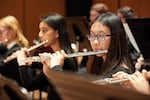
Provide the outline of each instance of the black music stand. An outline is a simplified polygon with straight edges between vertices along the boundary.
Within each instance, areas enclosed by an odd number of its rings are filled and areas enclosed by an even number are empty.
[[[50,83],[52,83],[55,88],[60,95],[63,100],[138,100],[149,100],[150,96],[145,95],[137,93],[132,91],[124,90],[122,88],[118,88],[109,86],[103,86],[97,85],[86,80],[80,78],[80,77],[66,73],[53,71],[52,70],[49,72],[49,76],[48,78]]]
[[[126,19],[127,22],[134,37],[137,44],[139,48],[141,53],[143,56],[145,60],[149,60],[150,62],[150,18],[138,18],[134,19]]]
[[[79,44],[79,49],[82,50],[85,48],[90,49],[89,40],[88,42],[87,35],[89,31],[88,30],[88,26],[89,28],[88,22],[85,16],[81,16],[79,17],[68,17],[64,18],[66,19],[67,26],[69,33],[69,37],[72,43],[74,43],[78,42]]]

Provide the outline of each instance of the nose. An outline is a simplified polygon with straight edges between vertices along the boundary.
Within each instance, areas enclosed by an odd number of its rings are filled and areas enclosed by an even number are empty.
[[[100,42],[98,38],[96,38],[98,37],[94,38],[93,42],[92,40],[93,44],[98,44]]]
[[[43,34],[40,30],[39,32],[39,36],[40,38],[44,35]]]

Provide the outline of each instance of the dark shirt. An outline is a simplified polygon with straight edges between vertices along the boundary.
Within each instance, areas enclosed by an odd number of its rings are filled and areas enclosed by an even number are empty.
[[[103,74],[103,78],[112,78],[112,75],[120,71],[122,71],[129,74],[132,72],[130,70],[126,68],[121,66],[118,66],[116,67],[110,71],[108,72],[104,75]]]
[[[14,59],[6,63],[4,63],[4,59],[5,59],[9,56],[14,52],[20,49],[21,47],[19,45],[15,44],[14,46],[1,55],[0,60],[0,73],[4,76],[11,79],[15,80],[19,85],[23,85],[21,84],[21,80],[19,74],[19,67],[16,59]]]
[[[43,87],[44,89],[45,87],[48,92],[49,97],[47,98],[50,100],[61,100],[59,96],[55,90],[52,84],[53,83],[50,83],[47,79],[47,78],[43,72],[42,70],[37,76],[34,72],[35,72],[35,66],[34,68],[35,64],[37,66],[38,64],[36,64],[34,63],[33,65],[29,67],[30,66],[23,65],[25,66],[20,66],[19,68],[20,72],[20,76],[22,80],[23,85],[26,89],[30,91],[38,89],[41,89],[42,91]],[[75,71],[76,73],[77,69],[77,65],[76,61],[75,61],[71,59],[65,59],[64,64],[64,66],[62,67],[57,66],[53,67],[53,70],[60,71],[67,70],[71,71]],[[39,63],[39,66],[41,65],[42,67],[42,65],[43,64]],[[32,76],[31,74],[32,72]]]
[[[0,44],[0,55],[2,55],[7,52],[7,48],[6,45]]]

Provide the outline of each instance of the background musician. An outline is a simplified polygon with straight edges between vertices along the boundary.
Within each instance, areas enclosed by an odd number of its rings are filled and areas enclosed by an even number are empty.
[[[59,14],[55,13],[51,13],[41,18],[41,21],[39,25],[39,29],[40,29],[39,33],[39,37],[41,41],[49,40],[48,41],[48,43],[43,46],[46,47],[51,47],[53,51],[54,52],[49,52],[52,53],[59,51],[63,49],[66,53],[72,53],[73,51],[71,47],[71,42],[70,42],[68,34],[65,19]],[[31,63],[33,64],[29,66],[25,63],[19,63],[20,67],[20,74],[24,87],[25,87],[30,91],[38,89],[42,89],[46,87],[48,91],[49,97],[48,99],[51,100],[59,100],[61,99],[58,94],[57,94],[53,88],[52,84],[49,84],[49,83],[43,71],[44,69],[40,72],[34,75],[31,76],[33,77],[30,77],[29,72],[36,70],[34,69],[37,65],[37,61],[36,63]],[[69,59],[65,59],[63,64],[62,67],[58,66],[53,66],[52,70],[63,71],[63,70],[74,71],[78,71],[77,62],[75,58],[67,58]],[[26,54],[26,50],[24,49],[19,50],[21,51],[16,52],[17,58],[18,61],[27,57]],[[40,65],[43,69],[44,68],[42,63],[40,63]],[[56,58],[55,61],[56,62],[57,62]]]
[[[13,60],[9,62],[5,63],[3,62],[5,58],[6,58],[12,54],[14,52],[18,50],[22,47],[28,47],[28,41],[24,36],[22,32],[22,31],[21,27],[17,19],[13,16],[7,16],[0,19],[0,41],[5,41],[7,38],[7,41],[3,43],[3,47],[1,48],[0,49],[5,49],[5,51],[1,52],[1,50],[0,50],[1,54],[0,63],[0,73],[5,76],[14,80],[16,80],[21,86],[21,81],[19,75],[19,69],[18,64],[15,58],[14,60]]]
[[[94,21],[96,18],[97,17],[104,13],[108,12],[108,6],[106,4],[102,3],[95,3],[97,4],[93,4],[89,12],[89,16],[90,14],[89,18],[90,22]]]

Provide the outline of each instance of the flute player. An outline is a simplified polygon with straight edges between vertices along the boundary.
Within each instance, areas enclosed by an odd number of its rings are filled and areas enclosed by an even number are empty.
[[[70,42],[67,30],[66,23],[64,19],[60,14],[56,13],[51,13],[41,18],[41,23],[40,21],[39,27],[40,31],[39,32],[39,38],[43,41],[48,40],[48,43],[43,46],[47,47],[51,47],[54,53],[63,49],[66,53],[73,53],[73,51],[71,47],[71,42]],[[56,92],[54,89],[54,88],[48,81],[45,75],[44,70],[40,72],[40,73],[36,75],[36,74],[31,77],[30,77],[29,73],[31,70],[34,71],[34,66],[40,65],[39,66],[43,68],[44,68],[42,64],[42,63],[37,64],[37,62],[35,63],[31,63],[33,64],[29,66],[25,63],[19,63],[20,67],[19,66],[20,74],[21,78],[24,86],[25,87],[30,91],[38,89],[42,89],[46,87],[48,92],[48,100],[61,100],[61,98]],[[63,64],[62,67],[58,66],[51,66],[53,67],[52,70],[56,70],[61,71],[65,70],[77,72],[78,70],[77,66],[77,62],[75,58],[67,58],[69,59],[65,59]],[[17,59],[18,61],[27,57],[26,54],[26,50],[24,49],[19,50],[21,51],[17,51],[16,56],[17,54]],[[54,61],[57,62],[58,64],[58,61]]]
[[[0,19],[0,41],[4,41],[1,45],[3,44],[3,48],[0,48],[1,49],[3,49],[3,50],[0,50],[1,54],[0,63],[0,72],[2,75],[12,79],[19,83],[19,85],[21,85],[22,86],[20,77],[19,76],[19,69],[18,64],[15,58],[14,60],[13,60],[9,62],[5,63],[3,62],[5,58],[6,58],[12,54],[14,52],[18,50],[22,47],[27,47],[29,46],[28,41],[23,34],[21,27],[17,19],[13,16],[9,15],[10,16],[6,16]],[[5,49],[5,51],[4,51],[4,47]]]

